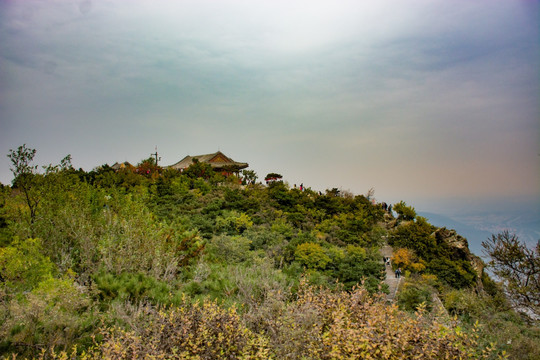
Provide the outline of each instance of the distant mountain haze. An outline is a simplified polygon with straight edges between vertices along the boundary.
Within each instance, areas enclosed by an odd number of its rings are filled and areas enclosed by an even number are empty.
[[[477,255],[483,257],[483,255],[481,243],[494,234],[498,234],[505,230],[517,235],[521,241],[525,242],[529,247],[533,247],[540,240],[540,213],[533,208],[524,205],[522,209],[508,209],[505,213],[502,209],[483,210],[485,211],[475,210],[469,213],[446,215],[423,211],[418,211],[418,215],[422,216],[427,218],[429,222],[436,226],[454,229],[461,235],[468,240],[470,250]]]

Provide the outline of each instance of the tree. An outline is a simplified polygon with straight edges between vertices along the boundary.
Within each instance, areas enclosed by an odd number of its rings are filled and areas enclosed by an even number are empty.
[[[244,180],[246,184],[255,184],[255,181],[256,183],[258,177],[255,171],[253,170],[243,170],[242,173]]]
[[[302,244],[298,245],[295,251],[295,256],[298,261],[309,268],[316,269],[324,269],[331,260],[331,258],[326,254],[324,250],[319,244],[307,242]]]
[[[421,263],[413,250],[405,248],[401,248],[394,251],[392,258],[392,263],[394,266],[394,268],[400,268],[414,272],[419,272],[423,271],[426,267],[422,262]]]
[[[30,224],[34,222],[36,216],[36,212],[39,204],[40,198],[39,194],[36,193],[35,188],[37,165],[31,165],[31,164],[36,153],[36,149],[27,148],[25,143],[15,151],[10,148],[8,156],[12,163],[13,167],[10,169],[14,175],[14,179],[12,183],[12,186],[21,190],[23,194],[30,213]]]
[[[432,234],[436,228],[427,222],[425,218],[419,217],[416,222],[411,221],[406,223],[403,223],[390,232],[388,241],[391,246],[412,249],[416,254],[419,257],[426,260],[430,260],[434,257],[437,257],[437,243],[436,239]]]
[[[148,158],[143,160],[137,165],[136,172],[148,178],[154,178],[158,176],[161,170],[161,169],[156,163],[156,161],[154,157],[150,157]]]
[[[408,221],[413,220],[416,218],[416,212],[414,208],[412,207],[407,206],[405,202],[404,201],[400,201],[400,202],[394,205],[394,210],[398,215],[398,220]]]
[[[281,181],[283,176],[281,174],[275,173],[270,173],[265,176],[265,181],[268,182]]]
[[[207,180],[213,178],[216,174],[214,170],[210,164],[203,162],[201,162],[197,159],[193,159],[193,163],[182,173],[192,179],[202,178]]]
[[[535,248],[531,249],[521,242],[515,234],[511,234],[507,231],[492,236],[482,243],[484,249],[484,253],[491,258],[488,265],[493,270],[494,274],[500,278],[508,296],[518,309],[524,309],[530,311],[536,316],[540,316],[540,242],[537,243]]]

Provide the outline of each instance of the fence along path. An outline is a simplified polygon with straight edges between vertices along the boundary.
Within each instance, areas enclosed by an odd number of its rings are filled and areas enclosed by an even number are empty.
[[[399,285],[401,278],[396,278],[393,270],[391,265],[385,265],[386,271],[386,275],[385,282],[389,288],[389,293],[387,296],[387,301],[394,301]],[[391,258],[393,254],[393,250],[392,247],[385,243],[385,245],[381,248],[380,252],[381,256],[381,262],[383,257]]]

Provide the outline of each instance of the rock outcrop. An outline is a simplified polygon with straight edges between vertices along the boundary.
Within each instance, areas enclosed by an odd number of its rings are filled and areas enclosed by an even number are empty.
[[[483,291],[482,276],[485,265],[481,258],[471,253],[469,248],[467,239],[457,233],[455,230],[442,227],[434,231],[432,235],[436,239],[438,244],[445,243],[452,249],[457,257],[465,259],[470,262],[472,267],[476,273],[476,283],[477,291],[479,292]]]

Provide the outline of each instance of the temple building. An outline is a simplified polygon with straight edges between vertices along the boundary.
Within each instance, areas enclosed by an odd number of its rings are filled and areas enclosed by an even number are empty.
[[[188,155],[178,162],[168,167],[182,171],[190,166],[196,160],[202,163],[206,163],[212,166],[215,171],[220,172],[224,175],[227,176],[231,174],[239,174],[240,170],[247,168],[249,166],[248,163],[237,162],[233,160],[225,155],[220,151],[210,154],[191,156]]]
[[[132,170],[136,168],[128,162],[126,161],[127,162],[120,163],[116,162],[115,164],[110,167],[115,171],[127,169],[128,170]]]

